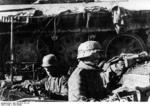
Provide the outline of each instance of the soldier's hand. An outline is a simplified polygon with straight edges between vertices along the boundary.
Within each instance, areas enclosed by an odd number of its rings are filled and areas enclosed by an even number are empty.
[[[119,61],[115,64],[115,69],[114,71],[117,75],[121,75],[123,71],[123,70],[125,67],[125,62],[121,60]]]
[[[120,70],[123,70],[125,67],[125,62],[122,60],[121,60],[116,63],[116,67]]]
[[[29,85],[28,88],[29,92],[33,93],[35,91],[34,86],[35,85]]]

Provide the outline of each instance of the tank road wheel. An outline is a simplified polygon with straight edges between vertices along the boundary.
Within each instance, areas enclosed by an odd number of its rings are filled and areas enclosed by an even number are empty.
[[[57,55],[60,59],[60,63],[66,64],[69,65],[75,64],[74,63],[77,59],[76,60],[77,54],[77,49],[80,43],[84,42],[85,40],[86,39],[87,39],[85,35],[77,34],[71,34],[73,35],[69,34],[71,35],[65,35],[56,41],[54,46],[55,50],[55,51]]]
[[[142,51],[146,50],[146,46],[143,40],[137,35],[123,34],[125,35],[116,36],[112,38],[107,42],[105,51],[105,55],[107,58],[111,58],[112,57],[120,54],[121,53],[138,53]]]

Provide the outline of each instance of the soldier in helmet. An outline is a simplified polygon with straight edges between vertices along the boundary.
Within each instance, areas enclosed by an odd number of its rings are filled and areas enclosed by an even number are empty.
[[[80,45],[78,48],[78,52],[77,59],[79,60],[79,64],[70,77],[68,83],[68,97],[69,101],[99,101],[105,98],[111,93],[108,88],[107,90],[107,85],[109,82],[109,76],[111,72],[115,73],[115,70],[109,69],[109,71],[106,71],[101,68],[98,67],[99,63],[100,63],[101,57],[102,48],[100,44],[96,41],[87,41],[85,42],[80,44]]]
[[[53,54],[49,54],[43,57],[43,61],[42,66],[46,72],[48,76],[42,80],[34,83],[31,85],[29,89],[32,91],[33,89],[31,88],[36,88],[32,86],[35,86],[44,85],[46,95],[50,97],[52,99],[56,99],[60,100],[64,99],[62,100],[67,100],[68,91],[67,84],[67,77],[57,74],[59,73],[57,69],[57,65],[58,61],[55,55]]]

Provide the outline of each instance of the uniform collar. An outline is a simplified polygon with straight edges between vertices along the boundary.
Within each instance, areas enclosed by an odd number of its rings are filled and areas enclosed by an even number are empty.
[[[93,70],[99,70],[99,68],[91,63],[85,63],[81,61],[80,61],[78,65],[79,68],[81,68]]]

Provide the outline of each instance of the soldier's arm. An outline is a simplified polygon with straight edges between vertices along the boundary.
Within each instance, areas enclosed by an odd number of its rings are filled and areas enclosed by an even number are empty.
[[[39,90],[44,87],[45,81],[48,79],[46,78],[43,79],[39,81],[35,81],[31,83],[27,86],[27,88],[29,91],[30,92],[37,92],[37,90]]]
[[[103,83],[105,88],[109,88],[109,90],[112,90],[119,86],[120,86],[118,82],[120,81],[121,76],[124,71],[124,64],[123,63],[119,63],[119,66],[118,63],[112,64],[107,63],[105,64],[104,65],[103,69],[104,71],[100,74],[103,79]]]
[[[51,98],[61,100],[68,100],[68,78],[64,76],[63,76],[59,78],[58,78],[60,82],[58,83],[60,84],[55,86],[60,87],[58,88],[60,92],[58,92],[52,93],[51,91],[50,96]]]
[[[61,78],[61,92],[60,90],[61,95],[66,96],[68,95],[68,77],[64,76],[62,77]]]
[[[32,84],[37,85],[44,85],[45,84],[45,80],[46,82],[48,78],[46,77],[47,78],[43,78],[43,79],[39,81],[36,81]]]

